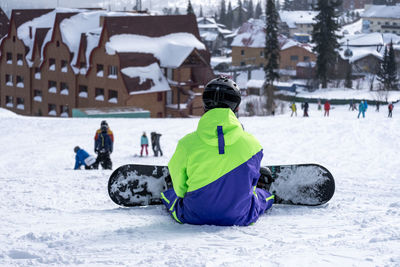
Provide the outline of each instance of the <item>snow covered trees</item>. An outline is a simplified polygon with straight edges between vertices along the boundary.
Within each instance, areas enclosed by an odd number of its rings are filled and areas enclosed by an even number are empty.
[[[377,80],[383,85],[383,89],[386,90],[398,90],[398,82],[399,80],[397,76],[397,67],[395,59],[395,55],[393,46],[393,42],[392,42],[387,46],[385,46],[383,60],[379,65],[377,76]]]
[[[322,84],[322,88],[326,88],[328,81],[328,75],[333,69],[338,55],[337,50],[340,46],[338,42],[339,37],[336,33],[340,28],[338,18],[337,8],[342,4],[342,0],[319,0],[315,9],[320,12],[316,17],[316,22],[313,27],[312,38],[316,46],[312,49],[317,55],[317,60],[316,64],[317,70],[317,76]]]

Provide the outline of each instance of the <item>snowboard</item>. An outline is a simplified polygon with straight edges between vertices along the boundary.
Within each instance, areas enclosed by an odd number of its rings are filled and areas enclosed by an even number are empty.
[[[260,180],[263,179],[264,183],[259,183],[257,186],[266,190],[275,195],[275,204],[284,204],[314,206],[320,205],[328,202],[334,194],[335,190],[335,182],[333,176],[325,167],[315,164],[296,164],[298,165],[266,166],[260,169]],[[172,183],[167,166],[143,165],[128,164],[120,167],[111,174],[108,184],[108,193],[113,202],[119,205],[128,207],[137,206],[158,205],[162,204],[161,197],[161,193],[167,189],[172,188]]]

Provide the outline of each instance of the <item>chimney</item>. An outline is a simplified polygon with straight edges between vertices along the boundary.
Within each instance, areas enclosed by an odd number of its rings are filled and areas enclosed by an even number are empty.
[[[32,39],[32,26],[29,26],[29,38]]]

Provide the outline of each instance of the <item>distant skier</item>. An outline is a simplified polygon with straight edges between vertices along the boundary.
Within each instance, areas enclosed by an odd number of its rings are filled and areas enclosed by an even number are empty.
[[[113,143],[110,136],[107,134],[108,127],[104,125],[101,128],[101,132],[98,136],[97,140],[95,142],[95,151],[98,155],[93,167],[97,169],[100,163],[103,168],[104,169],[112,169],[112,162],[110,158],[110,155],[113,151]]]
[[[308,113],[309,105],[307,101],[305,103],[304,101],[303,109],[304,113],[303,116],[305,117],[309,117]]]
[[[327,116],[329,117],[330,105],[329,101],[327,100],[324,105],[324,109],[325,113],[324,112],[324,117]]]
[[[392,112],[394,107],[392,103],[390,102],[388,106],[388,117],[392,118],[390,117],[392,117]]]
[[[365,118],[365,105],[363,101],[361,101],[358,108],[359,110],[359,112],[357,118],[359,118],[362,113],[363,118]]]
[[[296,117],[297,115],[297,107],[294,101],[291,105],[291,111],[292,109],[291,117],[292,117],[294,113]]]
[[[318,110],[321,110],[322,109],[321,105],[321,101],[322,100],[318,99]]]
[[[143,132],[143,135],[141,137],[141,150],[140,154],[141,158],[143,155],[143,151],[145,148],[146,156],[148,156],[148,140],[147,136],[145,132]]]
[[[89,155],[86,151],[82,149],[78,146],[77,145],[74,149],[74,151],[76,154],[75,159],[75,163],[74,170],[78,170],[83,164],[85,167],[85,169],[92,169],[94,168],[94,164],[96,160],[94,156]]]
[[[152,147],[154,154],[155,157],[158,157],[159,152],[161,157],[162,155],[163,157],[163,152],[162,152],[160,144],[160,140],[161,134],[155,132],[151,132],[151,139]]]
[[[379,112],[380,104],[377,100],[376,105],[376,112]]]
[[[109,127],[108,123],[105,120],[101,121],[101,123],[100,128],[96,131],[94,139],[95,139],[95,141],[97,140],[101,132],[101,127],[106,126],[107,128],[107,133],[110,137],[112,142],[114,143],[114,137],[113,133]]]
[[[203,97],[205,113],[200,119],[196,131],[187,135],[180,140],[168,165],[172,180],[173,188],[161,193],[163,202],[174,219],[180,223],[220,225],[248,225],[257,221],[258,217],[271,207],[274,201],[274,196],[265,190],[256,187],[260,176],[260,165],[263,155],[263,149],[255,137],[244,131],[241,124],[235,115],[241,101],[241,93],[235,82],[227,78],[222,77],[211,80],[205,87]]]

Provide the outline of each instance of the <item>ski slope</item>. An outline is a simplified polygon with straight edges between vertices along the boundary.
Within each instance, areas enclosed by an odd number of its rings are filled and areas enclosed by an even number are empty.
[[[0,109],[1,140],[0,181],[0,266],[230,266],[400,266],[400,104],[395,104],[392,120],[387,117],[387,106],[381,106],[381,112],[375,112],[375,107],[370,106],[364,119],[356,119],[357,113],[347,110],[347,106],[335,106],[329,118],[323,118],[323,112],[310,105],[310,118],[290,117],[288,107],[285,114],[273,117],[240,117],[245,128],[259,139],[264,148],[263,164],[318,163],[328,168],[336,179],[336,194],[325,206],[309,207],[275,205],[253,225],[248,227],[228,227],[181,225],[172,220],[162,206],[139,208],[119,208],[108,198],[107,183],[111,170],[74,171],[74,146],[78,145],[93,154],[93,135],[100,124],[101,119],[70,119],[25,117]],[[111,157],[115,168],[125,163],[156,164],[167,164],[179,139],[196,128],[198,119],[107,119],[115,137],[115,151]],[[143,131],[156,131],[162,133],[161,143],[164,157],[134,157],[139,151],[140,137]]]

